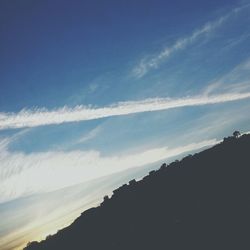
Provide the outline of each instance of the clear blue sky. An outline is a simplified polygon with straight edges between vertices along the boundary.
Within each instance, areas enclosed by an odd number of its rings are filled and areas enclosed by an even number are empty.
[[[245,132],[249,131],[250,87],[250,1],[219,1],[184,1],[136,0],[130,1],[24,0],[2,0],[0,4],[0,172],[0,215],[6,215],[5,221],[0,222],[0,238],[4,242],[0,248],[7,249],[9,242],[22,244],[28,240],[38,239],[70,222],[80,211],[99,201],[103,195],[130,178],[139,176],[135,167],[142,169],[153,163],[210,145],[230,134],[236,129]],[[63,201],[72,204],[56,214],[47,213],[49,208],[61,206]],[[79,199],[83,191],[75,184],[88,189],[84,194],[85,200]],[[20,233],[17,238],[15,234],[6,235],[18,229]],[[17,215],[17,221],[12,221],[13,214]],[[37,209],[43,215],[38,217]]]

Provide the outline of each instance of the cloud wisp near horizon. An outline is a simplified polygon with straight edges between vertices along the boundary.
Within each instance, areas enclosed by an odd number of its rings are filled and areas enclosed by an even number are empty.
[[[8,146],[12,141],[18,139],[18,134],[17,137],[1,139],[0,144],[1,148],[0,157],[1,162],[0,177],[1,182],[0,191],[0,204],[7,201],[36,193],[47,192],[59,189],[105,176],[128,169],[146,165],[191,151],[196,150],[213,145],[219,141],[215,139],[206,140],[177,147],[171,148],[164,146],[156,148],[152,148],[135,153],[131,153],[127,155],[115,156],[102,156],[101,153],[95,150],[87,151],[77,150],[65,152],[61,151],[52,151],[27,154],[20,152],[12,152],[8,150]],[[59,175],[61,178],[54,178]]]
[[[33,127],[48,125],[59,124],[70,122],[74,122],[85,121],[102,118],[116,116],[126,115],[144,112],[149,112],[165,110],[176,108],[195,106],[214,104],[216,104],[234,101],[250,98],[250,92],[243,93],[226,93],[215,95],[200,95],[191,97],[175,98],[152,98],[139,101],[132,101],[120,102],[106,107],[98,108],[90,108],[80,105],[73,108],[65,107],[49,111],[44,108],[40,109],[30,110],[25,109],[17,113],[0,113],[0,130],[9,129]]]

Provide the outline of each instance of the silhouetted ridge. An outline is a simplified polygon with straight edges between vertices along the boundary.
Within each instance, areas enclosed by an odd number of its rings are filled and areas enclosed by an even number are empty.
[[[198,154],[187,156],[180,161],[176,161],[168,165],[163,164],[158,171],[152,171],[140,181],[133,180],[116,190],[111,198],[106,196],[102,204],[98,207],[87,210],[71,225],[40,243],[32,242],[24,249],[29,250],[38,250],[42,249],[51,250],[59,249],[108,250],[159,250],[163,249],[178,250],[190,249],[194,250],[235,249],[250,249],[250,160],[250,135],[244,135],[234,134],[234,137],[225,138],[223,142]]]

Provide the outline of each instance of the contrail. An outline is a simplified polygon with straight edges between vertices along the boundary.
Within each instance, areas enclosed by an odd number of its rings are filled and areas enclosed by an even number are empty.
[[[32,127],[73,122],[84,121],[108,117],[126,115],[137,113],[157,111],[183,107],[216,104],[239,100],[245,99],[250,97],[250,91],[245,93],[231,93],[209,96],[200,95],[202,96],[185,97],[176,99],[168,98],[155,98],[138,101],[132,101],[120,102],[104,107],[98,107],[100,108],[82,106],[82,105],[71,108],[66,106],[64,107],[52,110],[48,110],[44,108],[32,110],[24,109],[17,113],[0,113],[0,130],[9,129]]]

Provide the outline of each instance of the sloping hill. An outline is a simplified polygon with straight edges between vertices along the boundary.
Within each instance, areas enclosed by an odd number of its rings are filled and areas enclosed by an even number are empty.
[[[40,243],[34,242],[28,245],[24,250],[38,250],[42,249],[51,250],[59,249],[64,250],[78,249],[89,250],[127,250],[168,249],[172,250],[195,249],[199,250],[210,249],[250,249],[250,135],[244,135],[238,138],[232,137],[226,139],[221,143],[198,154],[186,157],[180,161],[174,162],[167,166],[163,165],[158,171],[153,171],[140,182],[131,181],[129,185],[125,185],[114,191],[114,195],[110,199],[106,198],[100,207],[90,209],[86,211],[70,226],[49,237]]]

